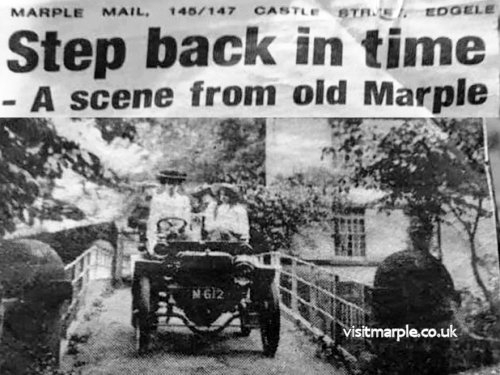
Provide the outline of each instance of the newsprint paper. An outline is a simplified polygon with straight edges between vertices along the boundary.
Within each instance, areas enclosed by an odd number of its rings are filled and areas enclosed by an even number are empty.
[[[87,374],[383,375],[500,374],[500,286],[497,200],[500,176],[499,66],[498,5],[494,0],[287,0],[255,1],[105,0],[19,0],[0,4],[0,374],[82,375]]]

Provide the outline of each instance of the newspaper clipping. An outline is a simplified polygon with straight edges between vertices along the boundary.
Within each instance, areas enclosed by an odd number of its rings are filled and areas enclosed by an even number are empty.
[[[499,68],[498,3],[486,0],[335,0],[259,1],[109,0],[20,0],[0,5],[0,375],[159,374],[205,374],[480,375],[500,373],[500,284],[498,220],[495,193],[500,176]]]

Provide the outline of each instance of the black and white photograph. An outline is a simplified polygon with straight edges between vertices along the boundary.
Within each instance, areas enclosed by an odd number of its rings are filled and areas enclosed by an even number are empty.
[[[500,375],[500,131],[499,16],[497,0],[266,0],[196,0],[15,0],[0,3],[0,375]]]
[[[482,119],[230,118],[57,118],[49,119],[0,119],[1,243],[0,374],[427,374],[483,374],[480,369],[500,362],[499,277],[494,178],[500,153],[500,134]]]

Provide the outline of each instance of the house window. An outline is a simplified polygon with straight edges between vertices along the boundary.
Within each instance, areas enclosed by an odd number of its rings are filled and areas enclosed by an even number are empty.
[[[333,233],[335,252],[335,256],[350,257],[366,257],[366,251],[365,215],[365,213],[363,208],[350,208],[336,215],[333,220],[334,222],[334,235]]]

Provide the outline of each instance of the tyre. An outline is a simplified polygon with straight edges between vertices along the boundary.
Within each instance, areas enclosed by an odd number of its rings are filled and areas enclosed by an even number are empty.
[[[134,304],[136,309],[135,319],[136,347],[140,355],[147,352],[149,348],[152,327],[151,306],[150,300],[151,292],[150,280],[146,277],[141,277],[138,281],[136,299]]]
[[[248,327],[248,311],[240,306],[240,336],[243,337],[247,337],[249,336],[251,332],[251,328]]]
[[[241,336],[244,337],[248,337],[250,335],[251,331],[252,330],[248,327],[243,325],[241,325]]]
[[[260,313],[260,325],[263,348],[263,352],[266,357],[274,357],[278,347],[280,336],[280,318],[279,295],[277,287],[274,283],[269,286],[269,290],[262,302],[262,307]]]
[[[131,313],[132,311],[131,318],[131,323],[134,329],[137,327],[137,320],[138,322],[137,314],[138,310],[137,308],[139,297],[139,290],[140,288],[139,283],[139,279],[135,278],[133,278],[132,285],[131,290],[132,288],[132,298]]]

